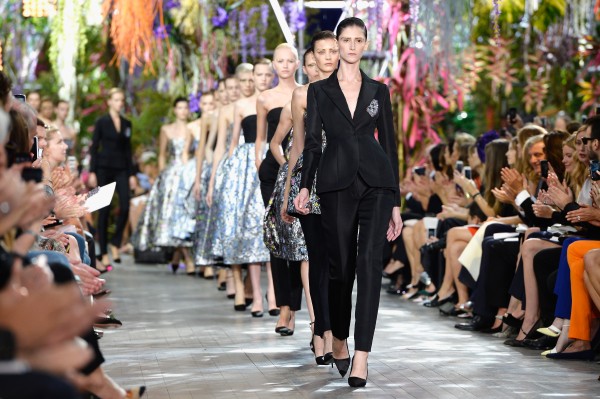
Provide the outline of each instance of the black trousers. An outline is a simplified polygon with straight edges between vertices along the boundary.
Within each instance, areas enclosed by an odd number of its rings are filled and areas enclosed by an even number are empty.
[[[115,233],[111,241],[112,245],[120,247],[122,242],[123,232],[128,221],[130,196],[129,181],[129,176],[126,169],[117,169],[101,168],[97,170],[97,180],[99,187],[116,181],[116,190],[119,200],[119,211]],[[101,256],[107,254],[107,244],[108,228],[111,206],[99,209],[98,222],[98,235]]]
[[[356,179],[347,189],[320,194],[322,223],[324,230],[330,269],[329,301],[332,332],[337,339],[345,340],[349,335],[352,305],[352,294],[355,276],[358,280],[355,316],[355,350],[367,351],[371,350],[376,323],[380,298],[383,248],[386,238],[386,233],[394,204],[394,196],[392,190],[369,187],[358,175]]]
[[[296,311],[301,309],[302,290],[301,269],[301,262],[295,261],[289,261],[275,257],[271,254],[270,258],[272,274],[277,307],[285,306],[289,306],[292,311]],[[259,172],[261,194],[265,208],[268,204],[273,191],[278,171],[278,166],[277,162],[267,162],[268,157],[261,165]]]
[[[509,289],[514,278],[515,274],[516,261],[520,247],[519,242],[513,242],[501,240],[494,240],[492,236],[484,238],[482,246],[482,254],[480,272],[476,285],[471,298],[474,304],[474,309],[475,313],[483,317],[489,317],[493,318],[496,314],[498,309],[507,307],[510,299]]]
[[[80,399],[84,397],[70,384],[67,381],[55,376],[41,372],[33,371],[20,374],[0,374],[0,397],[4,399]]]
[[[331,330],[329,307],[329,267],[324,232],[321,221],[321,215],[309,214],[299,218],[306,243],[309,260],[309,279],[310,291],[315,318],[314,325],[314,334],[322,337],[325,331]]]
[[[550,325],[554,320],[554,316],[557,299],[554,290],[562,247],[543,249],[534,256],[533,264],[539,295],[540,313],[540,317],[543,321],[545,325]]]

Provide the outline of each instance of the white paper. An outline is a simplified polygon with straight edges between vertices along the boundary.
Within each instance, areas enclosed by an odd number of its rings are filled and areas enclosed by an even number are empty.
[[[90,192],[90,194],[85,203],[85,206],[90,213],[110,205],[113,197],[116,185],[116,182],[113,182],[104,186],[96,188]]]

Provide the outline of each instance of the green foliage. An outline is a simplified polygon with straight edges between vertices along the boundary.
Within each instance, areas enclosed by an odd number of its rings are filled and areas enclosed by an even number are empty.
[[[136,98],[136,107],[142,111],[138,116],[132,117],[132,121],[134,130],[134,135],[132,135],[132,144],[135,148],[140,145],[147,146],[151,146],[155,147],[157,144],[160,128],[167,121],[171,108],[171,98],[164,93],[160,93],[153,89],[147,89],[137,93]]]

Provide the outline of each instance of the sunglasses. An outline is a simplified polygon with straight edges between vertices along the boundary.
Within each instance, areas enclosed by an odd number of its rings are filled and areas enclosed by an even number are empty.
[[[596,138],[585,137],[581,139],[582,143],[584,144],[582,145],[587,145],[590,141],[597,140],[599,139]]]

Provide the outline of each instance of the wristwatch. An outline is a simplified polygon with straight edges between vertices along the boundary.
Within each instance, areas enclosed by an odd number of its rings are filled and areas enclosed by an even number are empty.
[[[16,345],[15,338],[14,334],[10,331],[0,327],[0,361],[4,361],[13,360],[15,356],[16,350]]]

